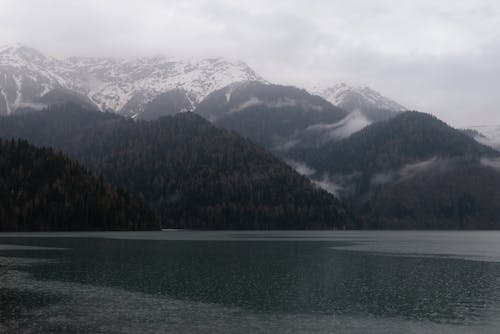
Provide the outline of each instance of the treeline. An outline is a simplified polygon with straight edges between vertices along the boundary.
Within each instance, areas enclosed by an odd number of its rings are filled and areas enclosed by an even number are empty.
[[[47,148],[37,148],[22,140],[0,140],[0,231],[32,231],[105,230],[139,230],[159,228],[154,216],[138,201],[123,191],[117,191],[102,180],[94,176],[78,164],[59,153]]]

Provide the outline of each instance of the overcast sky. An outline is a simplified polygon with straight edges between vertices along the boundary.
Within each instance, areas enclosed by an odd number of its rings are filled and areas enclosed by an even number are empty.
[[[0,44],[18,42],[37,48],[50,55],[61,57],[74,55],[111,56],[128,56],[164,54],[174,57],[188,57],[221,56],[242,59],[269,81],[303,86],[318,83],[324,84],[342,81],[355,84],[366,84],[410,108],[432,113],[456,126],[495,123],[500,124],[500,1],[494,0],[348,0],[139,0],[0,0]]]

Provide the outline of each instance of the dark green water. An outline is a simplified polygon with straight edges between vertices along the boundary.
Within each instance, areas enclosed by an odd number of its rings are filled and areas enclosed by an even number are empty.
[[[233,332],[266,332],[411,333],[500,333],[500,232],[202,232],[166,231],[138,233],[0,234],[0,265],[10,264],[9,272],[0,285],[0,332],[25,333],[84,333]]]

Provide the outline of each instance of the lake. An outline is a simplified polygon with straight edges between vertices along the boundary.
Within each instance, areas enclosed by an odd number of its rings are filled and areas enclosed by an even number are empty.
[[[251,333],[500,333],[500,232],[384,232],[277,231],[269,232],[243,231],[162,231],[158,232],[28,233],[0,234],[0,272],[7,264],[10,270],[0,281],[0,333],[10,333]]]

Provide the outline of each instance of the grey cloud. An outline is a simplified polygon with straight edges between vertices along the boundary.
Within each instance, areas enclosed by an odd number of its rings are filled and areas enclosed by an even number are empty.
[[[334,123],[326,124],[323,123],[311,125],[305,129],[305,132],[319,133],[323,133],[322,138],[323,144],[330,141],[339,140],[345,138],[371,124],[371,122],[363,115],[359,112],[351,112],[343,119],[338,122]]]
[[[360,173],[353,173],[345,175],[339,174],[335,174],[331,175],[327,173],[324,173],[320,175],[316,175],[317,171],[303,162],[290,159],[284,161],[300,174],[309,177],[315,185],[333,195],[337,197],[343,197],[348,196],[353,193],[354,189],[353,187],[354,180],[360,177]]]
[[[476,129],[483,135],[475,137],[476,140],[481,143],[488,146],[492,147],[497,150],[500,151],[500,126],[480,126],[472,129]]]
[[[454,159],[447,159],[435,157],[426,160],[420,161],[413,163],[407,164],[395,171],[390,171],[373,175],[371,179],[371,184],[376,185],[381,185],[389,183],[403,181],[403,180],[412,178],[423,172],[426,172],[430,170],[436,170],[442,172],[452,167],[454,163]]]
[[[261,100],[255,97],[253,97],[248,100],[242,103],[236,107],[231,109],[229,112],[232,113],[236,113],[241,111],[247,108],[264,104],[265,103]]]
[[[293,148],[301,142],[301,140],[297,139],[290,139],[290,140],[280,143],[276,145],[272,148],[272,150],[279,151],[287,151]]]
[[[274,100],[270,101],[264,101],[256,97],[252,97],[246,101],[231,109],[229,113],[236,113],[244,110],[251,107],[255,106],[264,105],[270,108],[282,108],[299,106],[304,105],[304,107],[310,110],[319,112],[323,110],[322,106],[310,104],[308,102],[305,106],[303,101],[299,101],[287,97]]]
[[[286,163],[296,170],[299,174],[307,176],[311,176],[316,173],[316,170],[312,168],[306,164],[302,162],[289,159],[290,160],[286,160]]]
[[[317,186],[331,194],[337,197],[340,197],[340,193],[343,191],[343,187],[341,185],[334,182],[327,177],[326,176],[318,180],[313,180],[313,181]]]
[[[350,174],[331,174],[325,173],[321,175],[315,176],[311,179],[317,186],[339,198],[343,198],[351,196],[354,192],[354,187],[355,181],[361,177],[361,174],[357,172],[354,172]]]
[[[482,165],[493,168],[499,171],[500,171],[500,158],[493,159],[491,158],[482,158],[480,161]]]
[[[55,56],[83,55],[100,56],[129,56],[163,54],[178,57],[222,56],[243,59],[270,81],[304,86],[319,81],[326,83],[341,81],[366,84],[412,109],[433,113],[454,125],[463,127],[481,123],[500,123],[500,95],[496,94],[500,83],[500,28],[500,2],[490,0],[466,1],[445,0],[441,1],[345,0],[278,0],[274,1],[182,0],[107,1],[1,0],[0,23],[0,43],[22,42]]]

